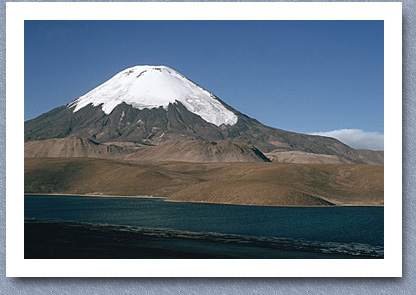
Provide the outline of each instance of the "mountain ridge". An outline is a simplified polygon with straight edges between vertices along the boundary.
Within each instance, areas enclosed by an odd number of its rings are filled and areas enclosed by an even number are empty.
[[[74,137],[67,137],[65,138],[54,138],[45,140],[25,142],[24,150],[25,158],[46,157],[89,157],[102,158],[115,159],[123,157],[123,156],[137,151],[143,147],[137,145],[133,146],[121,146],[115,143],[102,144],[89,139]]]
[[[382,158],[380,154],[374,155],[372,151],[361,152],[348,146],[333,138],[291,132],[267,126],[239,112],[214,95],[188,79],[184,78],[192,87],[189,93],[194,94],[192,86],[210,94],[203,99],[217,102],[227,111],[236,116],[237,120],[232,124],[221,124],[217,125],[208,121],[196,113],[189,110],[189,106],[173,98],[158,97],[165,103],[170,102],[166,105],[148,108],[135,107],[121,100],[117,100],[113,103],[112,93],[108,93],[107,102],[111,101],[111,112],[106,115],[104,103],[98,104],[99,100],[93,101],[82,101],[81,97],[68,104],[54,109],[34,119],[25,122],[25,142],[57,138],[63,138],[72,136],[89,139],[99,143],[116,142],[131,142],[143,145],[151,146],[170,141],[194,140],[213,141],[227,141],[252,145],[264,153],[290,151],[297,151],[305,153],[335,156],[347,163],[359,163],[382,164]],[[133,82],[144,77],[135,78],[136,72],[127,75],[125,70],[116,75],[132,76]],[[83,102],[81,107],[75,111],[74,106],[75,101]],[[194,96],[191,101],[203,100],[202,98]],[[101,89],[106,82],[94,89]],[[181,98],[182,102],[188,98]],[[204,109],[204,113],[210,113]]]
[[[253,146],[245,144],[239,144],[226,141],[212,141],[210,142],[198,140],[189,140],[185,141],[165,142],[153,147],[150,147],[127,155],[123,157],[124,160],[139,161],[149,161],[153,162],[166,161],[203,162],[270,162],[270,160],[261,152]]]

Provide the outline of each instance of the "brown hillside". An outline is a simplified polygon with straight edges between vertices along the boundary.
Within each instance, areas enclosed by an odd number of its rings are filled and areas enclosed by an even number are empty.
[[[352,164],[329,165],[319,164],[246,163],[192,163],[180,162],[136,163],[118,160],[83,158],[25,158],[25,193],[58,193],[120,195],[147,195],[167,197],[169,201],[202,202],[261,205],[293,206],[352,205],[383,205],[383,180],[384,166]]]
[[[45,140],[25,142],[25,158],[34,157],[84,157],[107,158],[119,158],[129,153],[137,151],[141,147],[137,146],[122,146],[115,143],[101,144],[89,139],[74,137],[69,137],[65,138],[57,138]]]
[[[384,165],[384,151],[375,151],[360,149],[356,150],[359,154],[359,158],[365,160],[365,162],[369,164],[380,165]]]
[[[216,141],[188,140],[186,141],[179,141],[160,143],[159,145],[142,150],[124,157],[125,160],[144,161],[172,161],[195,162],[269,162],[270,160],[256,148],[250,145],[233,143],[228,141]]]
[[[287,163],[295,163],[308,164],[306,163],[315,164],[331,164],[354,163],[349,160],[335,155],[316,154],[299,151],[284,151],[276,150],[265,154],[270,160],[274,162]]]

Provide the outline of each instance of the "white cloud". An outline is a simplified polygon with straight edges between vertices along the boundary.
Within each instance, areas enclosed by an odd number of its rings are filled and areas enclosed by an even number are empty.
[[[340,129],[342,130],[337,130],[326,132],[320,132],[310,133],[313,135],[318,135],[336,138],[337,139],[353,148],[360,149],[380,150],[384,150],[384,135],[380,133],[376,132],[366,132],[362,130],[356,129]]]

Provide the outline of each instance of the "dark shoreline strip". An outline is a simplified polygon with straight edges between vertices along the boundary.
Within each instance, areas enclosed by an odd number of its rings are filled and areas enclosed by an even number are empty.
[[[263,207],[277,207],[300,208],[323,208],[346,207],[384,207],[384,205],[377,205],[367,204],[363,205],[353,204],[342,204],[320,205],[271,205],[247,204],[243,204],[224,202],[218,203],[220,202],[187,201],[183,201],[171,200],[166,197],[142,196],[132,196],[110,195],[105,195],[83,194],[69,194],[45,193],[24,193],[24,196],[57,196],[72,197],[86,197],[119,198],[128,198],[135,199],[133,198],[142,199],[157,199],[162,200],[166,202],[179,203],[209,204],[224,205],[242,206]]]
[[[189,232],[160,229],[149,229],[126,226],[69,222],[58,222],[50,220],[28,219],[25,222],[25,259],[95,259],[185,259],[281,259],[324,259],[383,258],[383,247],[377,247],[361,244],[347,244],[276,238],[243,236],[226,234]]]

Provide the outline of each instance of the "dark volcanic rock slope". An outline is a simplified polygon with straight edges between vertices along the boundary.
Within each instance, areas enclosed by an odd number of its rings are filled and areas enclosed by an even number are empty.
[[[87,106],[75,113],[66,106],[62,106],[25,123],[25,141],[42,140],[54,138],[64,138],[70,136],[88,138],[100,143],[123,141],[139,143],[149,145],[156,145],[161,142],[194,139],[210,141],[225,140],[253,145],[263,152],[269,152],[275,150],[288,151],[292,150],[318,154],[335,155],[354,163],[366,163],[367,155],[361,156],[358,151],[332,138],[294,133],[266,126],[254,119],[248,117],[234,110],[238,117],[238,122],[231,126],[225,125],[217,126],[207,122],[197,115],[190,112],[180,103],[170,104],[167,110],[161,108],[140,110],[123,103],[116,107],[111,114],[107,115],[99,107]]]

